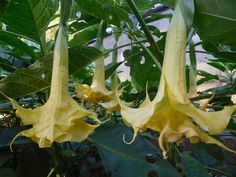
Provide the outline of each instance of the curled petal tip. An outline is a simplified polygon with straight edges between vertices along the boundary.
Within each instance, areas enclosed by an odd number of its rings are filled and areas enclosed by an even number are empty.
[[[129,145],[133,143],[135,140],[137,136],[138,132],[138,130],[135,130],[132,138],[131,141],[127,141],[126,138],[125,134],[124,133],[122,139],[123,137],[123,141],[124,143]]]
[[[10,149],[12,153],[13,151],[13,146],[12,148],[14,141],[15,143],[15,141],[20,135],[21,137],[23,132],[19,132],[12,140],[10,143]]]

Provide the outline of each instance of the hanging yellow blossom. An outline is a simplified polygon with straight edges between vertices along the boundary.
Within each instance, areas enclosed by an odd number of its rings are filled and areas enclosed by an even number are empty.
[[[114,90],[110,91],[106,88],[105,75],[104,61],[104,57],[101,58],[95,61],[95,69],[93,79],[91,86],[85,85],[87,84],[77,84],[77,96],[80,98],[90,102],[97,103],[98,103],[107,109],[112,112],[112,111],[119,110],[119,105],[116,98]],[[98,32],[96,44],[96,48],[102,51],[104,50],[103,45],[104,32],[106,28],[106,23],[103,21],[101,21],[100,26]]]
[[[80,98],[90,102],[98,103],[108,109],[109,111],[118,110],[119,108],[117,100],[115,96],[115,92],[114,91],[110,91],[106,88],[105,77],[104,62],[104,58],[100,58],[102,59],[98,59],[95,63],[95,70],[92,84],[89,86],[85,84],[77,84],[77,96]]]
[[[26,109],[20,106],[16,101],[11,99],[13,106],[16,110],[16,114],[20,117],[25,125],[32,125],[32,128],[23,131],[18,134],[24,136],[29,137],[35,142],[39,144],[39,147],[50,147],[53,142],[76,141],[80,142],[86,138],[98,125],[99,121],[96,117],[96,115],[94,112],[87,110],[82,107],[75,101],[73,99],[68,91],[68,50],[66,33],[64,30],[63,26],[60,26],[56,41],[54,52],[50,95],[48,101],[42,106],[35,109]],[[91,124],[87,123],[85,119],[89,117],[94,120],[95,124]]]
[[[220,142],[208,135],[220,134],[225,129],[230,119],[231,115],[236,108],[236,106],[228,107],[221,111],[213,112],[206,112],[198,109],[193,106],[188,97],[189,97],[186,90],[185,75],[185,60],[186,38],[186,25],[180,7],[178,0],[176,7],[167,35],[165,52],[161,78],[158,92],[154,99],[151,102],[147,93],[146,98],[139,108],[130,108],[121,100],[119,98],[121,91],[117,91],[117,96],[121,109],[121,113],[125,123],[133,128],[134,132],[134,136],[132,142],[139,131],[144,131],[148,128],[160,132],[160,135],[158,141],[164,157],[167,158],[167,154],[164,142],[179,142],[183,136],[189,138],[191,143],[202,141],[206,143],[216,144],[232,152],[235,152],[226,147]]]

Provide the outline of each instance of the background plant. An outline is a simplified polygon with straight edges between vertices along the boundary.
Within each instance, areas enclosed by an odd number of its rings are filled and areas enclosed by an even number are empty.
[[[175,145],[170,145],[172,156],[169,161],[163,160],[155,143],[158,136],[155,132],[144,133],[131,145],[124,144],[122,140],[123,134],[132,135],[131,130],[123,126],[119,112],[108,115],[102,107],[94,105],[101,118],[111,117],[110,121],[99,128],[83,143],[66,142],[61,144],[57,144],[55,148],[40,149],[28,139],[24,138],[17,139],[13,145],[14,152],[9,151],[9,144],[14,136],[20,131],[26,128],[15,115],[15,112],[5,97],[1,95],[0,144],[0,176],[46,177],[56,165],[60,169],[60,173],[66,176],[111,176],[116,177],[153,176],[157,175],[161,177],[172,176],[208,176],[212,174],[220,176],[235,176],[235,159],[230,158],[228,153],[212,145],[199,144],[192,146],[186,140],[179,148]],[[174,8],[174,0],[134,0],[75,0],[69,24],[69,53],[70,61],[69,65],[70,79],[69,89],[74,96],[75,82],[91,84],[93,72],[92,62],[103,56],[107,56],[123,46],[112,47],[102,52],[91,46],[96,39],[99,23],[104,19],[113,30],[108,35],[113,37],[116,42],[122,33],[130,38],[131,42],[125,45],[131,47],[123,52],[124,62],[130,69],[131,81],[120,83],[126,86],[123,100],[134,101],[134,105],[138,106],[145,96],[145,89],[147,81],[150,95],[156,93],[160,78],[160,68],[162,64],[166,33],[148,23],[165,18],[171,18],[171,14],[152,13],[154,5],[161,2],[169,8]],[[0,91],[12,98],[17,99],[22,106],[29,108],[34,108],[45,103],[48,96],[51,77],[52,55],[58,25],[59,9],[59,0],[38,1],[28,0],[0,0],[0,78]],[[235,64],[236,40],[235,36],[236,2],[232,0],[223,1],[211,0],[206,1],[196,0],[184,0],[185,17],[188,22],[189,30],[189,48],[188,52],[191,56],[191,65],[202,78],[197,81],[199,85],[210,80],[219,80],[225,83],[225,86],[213,88],[200,93],[191,99],[194,101],[211,98],[209,109],[219,110],[227,105],[231,105],[231,95],[235,94],[236,90],[234,78]],[[225,73],[223,77],[203,71],[197,71],[195,54],[200,53],[210,53],[212,60],[207,61],[210,65]],[[235,133],[236,125],[232,119],[226,130],[220,137],[225,143],[235,145]],[[106,67],[106,78],[110,77],[121,63],[114,63]],[[195,44],[190,42],[194,33],[200,36],[201,42]],[[200,44],[204,49],[199,51],[194,48]],[[140,63],[144,57],[145,63]]]

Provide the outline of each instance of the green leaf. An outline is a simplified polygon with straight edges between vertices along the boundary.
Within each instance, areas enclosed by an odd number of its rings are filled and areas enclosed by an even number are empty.
[[[138,9],[141,13],[143,13],[149,10],[155,6],[153,5],[157,5],[155,4],[160,3],[160,0],[136,0],[134,1]]]
[[[114,73],[115,70],[116,72],[116,69],[124,62],[119,62],[117,63],[112,63],[106,66],[105,71],[105,77],[106,79]]]
[[[183,168],[184,172],[186,176],[187,177],[210,177],[207,170],[204,167],[200,162],[189,155],[185,153],[184,152],[181,156],[181,164]]]
[[[161,2],[162,3],[168,7],[173,9],[175,5],[175,0],[160,0]]]
[[[27,68],[22,69],[18,69],[10,75],[0,81],[0,91],[11,98],[15,99],[29,95],[39,91],[44,90],[50,87],[51,76],[52,60],[52,54],[40,60],[38,60]],[[75,72],[89,64],[99,58],[102,53],[96,49],[92,47],[78,47],[69,49],[69,69],[70,73]],[[6,100],[6,98],[1,95],[0,100]]]
[[[85,67],[89,64],[93,62],[97,59],[102,55],[102,52],[99,50],[93,47],[87,47],[81,46],[79,47],[74,47],[69,49],[69,73],[72,74],[80,69]]]
[[[48,25],[52,17],[58,8],[58,1],[56,0],[12,0],[9,4],[3,15],[0,17],[0,21],[4,22],[7,26],[7,30],[24,36],[33,40],[39,43],[40,43],[41,37],[45,32]]]
[[[236,13],[235,9],[236,5],[236,1],[234,0],[221,1],[217,0],[195,0],[196,11],[195,20],[195,24],[198,30],[198,33],[203,40],[207,40],[212,42],[217,43],[228,45],[236,47],[236,40],[235,36],[236,32]]]
[[[0,68],[6,71],[11,72],[15,71],[16,69],[16,67],[12,66],[10,62],[9,61],[4,59],[0,57]]]
[[[44,89],[49,88],[51,74],[52,60],[51,56],[48,56],[48,57],[41,61],[37,61],[33,64],[27,68],[19,69],[18,69],[6,78],[2,79],[0,82],[0,91],[2,92],[13,99],[25,96],[25,95],[32,94],[36,92]],[[6,98],[2,96],[1,95],[0,100],[6,100]]]
[[[95,39],[97,35],[99,24],[93,24],[95,25],[88,26],[78,31],[72,35],[72,39],[70,40],[68,44],[69,44],[69,47],[80,46],[81,46],[87,43],[93,39]]]
[[[218,75],[214,75],[202,70],[198,70],[197,73],[199,75],[203,77],[197,81],[197,85],[199,85],[207,81],[212,80],[219,80],[219,79]]]
[[[213,67],[217,69],[218,69],[223,72],[226,71],[227,68],[226,67],[222,62],[218,62],[213,61],[206,63]]]
[[[32,48],[18,38],[16,37],[18,36],[13,35],[10,33],[4,31],[0,31],[0,42],[4,42],[6,44],[18,49],[22,51],[23,54],[27,54],[35,59],[35,57],[36,57],[34,52]]]
[[[125,64],[130,67],[130,74],[132,82],[136,88],[139,92],[145,91],[147,82],[148,82],[148,86],[151,87],[158,86],[160,77],[160,70],[156,66],[153,61],[141,48],[136,47],[132,49],[133,50],[127,49],[123,54],[124,56],[126,61],[129,61]]]
[[[97,18],[102,19],[113,24],[118,25],[119,25],[121,20],[123,20],[129,22],[128,13],[121,7],[114,4],[113,0],[85,0],[87,1],[81,0],[75,0],[78,4],[79,7],[81,11],[85,13],[93,16]]]
[[[194,5],[194,0],[183,0],[179,1],[181,2],[180,4],[181,10],[183,14],[188,31],[192,26],[194,17],[195,10]]]
[[[159,177],[181,177],[178,173],[169,162],[162,159],[159,154],[160,154],[159,150],[149,141],[142,137],[137,137],[134,143],[130,145],[125,144],[122,139],[123,134],[129,137],[133,137],[131,131],[125,126],[118,124],[114,124],[110,123],[104,125],[96,130],[94,134],[88,138],[90,141],[94,142],[98,149],[104,166],[106,170],[111,172],[113,177],[146,177],[150,171],[156,171]],[[147,155],[155,157],[156,163],[151,163],[147,162]],[[103,138],[107,135],[112,138]]]
[[[192,156],[196,159],[200,161],[203,165],[214,167],[224,161],[224,155],[225,155],[221,149],[215,145],[210,144],[198,143],[193,147],[192,154]]]

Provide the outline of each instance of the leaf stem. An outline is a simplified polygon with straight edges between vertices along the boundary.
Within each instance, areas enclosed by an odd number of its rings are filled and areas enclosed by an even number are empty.
[[[231,89],[225,90],[221,92],[217,93],[217,91],[214,95],[214,99],[215,98],[224,96],[234,94],[236,94],[236,90],[232,88]],[[213,95],[214,94],[210,94],[206,93],[207,94],[202,94],[198,96],[191,98],[189,99],[192,101],[196,101],[204,99],[211,98]]]
[[[60,177],[62,177],[61,162],[61,157],[60,148],[56,142],[55,141],[52,145],[52,149],[54,164],[54,169],[56,174],[59,174]]]
[[[162,64],[163,60],[163,55],[160,50],[156,44],[154,39],[148,28],[143,19],[138,11],[138,10],[134,2],[132,1],[134,0],[127,0],[127,2],[131,9],[138,21],[146,36],[151,47],[151,51],[152,51],[154,55],[157,59],[160,64]]]
[[[205,166],[205,168],[210,170],[213,171],[217,172],[224,175],[229,177],[233,177],[233,176],[218,169],[213,168],[211,167]]]

